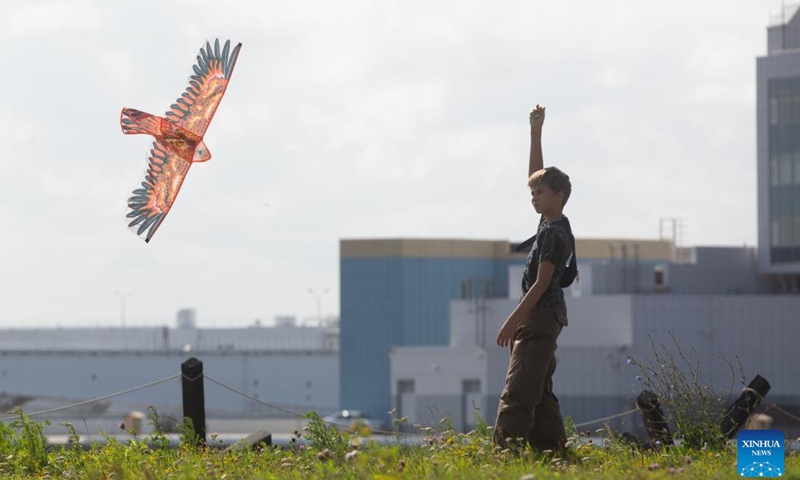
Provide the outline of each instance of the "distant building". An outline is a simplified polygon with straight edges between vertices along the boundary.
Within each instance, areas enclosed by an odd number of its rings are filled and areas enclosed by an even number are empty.
[[[800,413],[800,384],[796,380],[796,369],[790,360],[800,337],[800,295],[762,295],[763,287],[755,270],[756,254],[754,248],[692,248],[692,263],[666,263],[639,269],[637,293],[628,293],[623,281],[628,265],[600,262],[581,266],[580,274],[598,280],[592,287],[582,286],[581,296],[567,295],[570,324],[563,330],[556,353],[558,364],[554,380],[563,415],[571,417],[578,424],[633,409],[642,387],[635,378],[639,371],[625,363],[628,355],[640,360],[653,357],[653,345],[664,345],[683,368],[672,338],[691,359],[695,350],[703,381],[720,390],[731,388],[731,394],[737,397],[742,388],[737,359],[742,362],[746,383],[759,373],[773,385],[764,405],[773,403],[794,414]],[[396,347],[390,350],[392,405],[398,416],[409,416],[409,424],[435,422],[450,415],[456,428],[467,431],[475,426],[475,408],[489,424],[493,423],[508,364],[508,350],[495,346],[496,333],[518,301],[516,293],[508,298],[480,298],[450,301],[450,343],[446,346],[418,346]],[[609,422],[622,430],[642,430],[639,414]],[[800,424],[782,423],[787,417],[776,413],[774,426],[790,434],[800,433]]]
[[[302,414],[313,408],[323,414],[336,410],[339,400],[338,329],[314,327],[193,328],[194,310],[181,310],[176,329],[164,327],[110,328],[0,329],[0,404],[5,412],[19,405],[27,412],[56,407],[133,388],[180,373],[182,361],[194,356],[203,362],[205,375],[253,398],[246,398],[207,379],[205,383],[205,400],[208,417],[263,417],[286,416],[285,411],[264,405],[260,401]],[[114,426],[130,410],[146,411],[149,405],[155,405],[162,416],[182,418],[181,379],[176,378],[170,381],[87,406],[50,415],[56,425],[63,416],[109,417]]]
[[[457,299],[485,299],[518,297],[520,293],[520,279],[527,252],[514,252],[509,241],[424,239],[365,239],[361,240],[342,240],[340,244],[341,308],[341,371],[341,408],[359,409],[385,421],[392,406],[389,351],[396,347],[413,346],[446,346],[451,342],[450,301]],[[605,262],[623,265],[623,272],[629,272],[629,278],[620,279],[633,292],[640,276],[652,276],[653,265],[673,260],[682,253],[670,240],[578,239],[579,266]],[[588,276],[572,290],[571,295],[581,295],[580,289],[600,289],[603,281],[591,281],[589,270],[581,267],[581,276]]]
[[[788,22],[768,27],[768,55],[757,58],[757,148],[759,268],[761,272],[768,275],[774,291],[800,293],[800,140],[800,49],[800,14],[796,8]]]

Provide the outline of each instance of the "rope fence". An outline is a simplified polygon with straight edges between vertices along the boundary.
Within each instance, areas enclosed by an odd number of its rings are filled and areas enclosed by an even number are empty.
[[[29,417],[34,417],[58,412],[103,401],[155,386],[182,377],[189,381],[196,381],[202,377],[222,388],[242,397],[259,404],[276,410],[297,418],[308,419],[307,415],[255,397],[210,376],[203,373],[191,378],[181,373],[177,373],[155,381],[120,391],[86,400],[57,407],[24,414]],[[638,407],[612,415],[580,423],[573,425],[576,429],[620,418],[640,411]],[[766,407],[764,411],[775,410],[800,423],[799,417],[773,403]],[[391,435],[399,432],[376,429],[371,429],[372,433]],[[338,427],[349,427],[351,426],[323,420],[326,424]],[[0,422],[16,419],[18,415],[11,415],[0,418]]]
[[[638,407],[624,412],[590,421],[577,424],[574,425],[575,428],[579,428],[590,425],[605,422],[614,419],[626,416],[639,411]]]
[[[154,386],[180,377],[182,375],[179,373],[142,385],[121,391],[75,403],[53,408],[25,414],[26,416],[31,417],[57,412],[102,401]],[[18,418],[14,415],[10,415],[12,416],[0,417],[0,421],[4,421]]]

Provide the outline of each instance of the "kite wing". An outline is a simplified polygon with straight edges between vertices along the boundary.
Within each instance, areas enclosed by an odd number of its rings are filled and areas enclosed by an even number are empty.
[[[144,180],[128,200],[128,206],[130,210],[126,217],[131,219],[128,227],[148,243],[166,216],[175,200],[191,164],[182,158],[173,150],[159,141],[155,141],[150,153],[148,169]]]
[[[218,38],[214,44],[213,49],[209,41],[200,51],[196,63],[193,67],[194,74],[190,78],[188,87],[166,113],[166,118],[174,122],[202,138],[210,123],[229,83],[242,44],[240,43],[231,50],[229,39],[225,43],[221,52]]]

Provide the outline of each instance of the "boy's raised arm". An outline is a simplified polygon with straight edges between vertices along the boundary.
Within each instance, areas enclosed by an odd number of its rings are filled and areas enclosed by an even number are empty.
[[[530,126],[531,142],[529,160],[529,168],[528,177],[540,169],[544,168],[543,161],[542,145],[541,143],[542,129],[545,117],[545,108],[537,104],[536,108],[530,113]]]

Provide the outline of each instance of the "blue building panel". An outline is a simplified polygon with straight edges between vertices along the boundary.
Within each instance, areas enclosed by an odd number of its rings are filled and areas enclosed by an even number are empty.
[[[520,258],[471,258],[399,257],[342,258],[340,267],[341,285],[340,351],[341,407],[360,410],[386,422],[391,404],[389,350],[396,346],[444,345],[449,344],[449,300],[467,297],[504,297],[508,295],[507,271],[510,265],[524,263]]]

